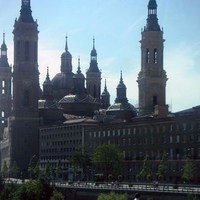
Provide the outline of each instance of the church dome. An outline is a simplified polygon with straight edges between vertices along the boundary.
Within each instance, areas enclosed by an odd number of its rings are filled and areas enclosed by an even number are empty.
[[[88,95],[84,94],[71,94],[67,95],[60,100],[59,103],[89,103],[93,104],[94,102],[94,104],[99,103],[95,98],[90,95],[86,94]]]
[[[72,73],[65,73],[61,72],[61,73],[56,74],[54,78],[52,80],[53,88],[56,89],[65,89],[68,85],[72,86],[72,79],[74,74]]]
[[[107,110],[106,111],[106,115],[108,116],[112,116],[113,119],[121,119],[130,120],[132,118],[137,116],[137,111],[135,107],[131,104],[127,102],[128,103],[116,103],[116,101],[113,105],[109,106]]]

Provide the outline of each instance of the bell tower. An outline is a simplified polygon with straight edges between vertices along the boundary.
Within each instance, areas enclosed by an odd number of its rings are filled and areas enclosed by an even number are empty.
[[[11,139],[10,166],[15,161],[21,171],[26,171],[31,158],[34,157],[38,158],[39,146],[38,128],[40,123],[39,118],[38,108],[39,90],[39,82],[38,59],[38,27],[37,23],[33,18],[30,4],[30,0],[21,0],[21,9],[19,18],[15,21],[13,33],[14,35],[14,55],[13,78],[13,113],[10,120],[11,131],[10,135]]]
[[[141,70],[139,73],[137,81],[139,88],[139,114],[141,115],[156,114],[163,115],[167,114],[168,110],[168,106],[167,106],[165,101],[166,97],[166,86],[167,78],[165,70],[163,68],[163,53],[164,45],[163,32],[160,28],[157,17],[157,5],[156,0],[149,0],[148,9],[148,16],[146,25],[143,30],[141,34],[142,34],[142,38],[140,42],[141,44]]]
[[[90,67],[86,73],[87,80],[86,85],[88,93],[95,98],[100,101],[101,93],[101,73],[98,67],[97,58],[97,53],[95,47],[95,39],[93,39],[93,48],[90,55],[91,55]]]
[[[11,79],[12,75],[11,68],[9,65],[7,55],[7,46],[5,42],[5,33],[3,33],[3,42],[1,46],[0,63],[0,139],[2,139],[5,126],[6,128],[7,126],[7,119],[11,114],[12,99],[11,98]]]

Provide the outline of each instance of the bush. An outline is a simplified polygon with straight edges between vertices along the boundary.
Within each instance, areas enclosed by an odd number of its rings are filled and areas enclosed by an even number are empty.
[[[101,194],[99,195],[97,200],[127,200],[128,198],[127,199],[127,194],[117,194],[113,192],[109,193],[111,194]]]
[[[54,190],[53,195],[50,199],[51,200],[64,200],[64,196],[61,194],[63,193],[61,193],[56,190]]]

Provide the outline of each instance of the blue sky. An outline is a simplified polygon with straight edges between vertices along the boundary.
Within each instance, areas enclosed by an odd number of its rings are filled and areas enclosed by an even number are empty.
[[[90,58],[90,52],[92,48],[93,36],[95,37],[95,45],[98,55],[98,65],[102,72],[102,91],[104,87],[104,79],[107,78],[107,87],[111,96],[111,103],[113,103],[116,96],[116,87],[119,82],[120,70],[123,70],[123,78],[127,88],[127,95],[129,102],[134,105],[138,105],[138,86],[136,81],[140,68],[141,55],[140,48],[141,30],[146,24],[148,0],[61,0],[57,1],[49,0],[31,0],[32,13],[35,20],[37,19],[39,27],[39,60],[40,82],[41,87],[45,78],[47,66],[50,68],[50,77],[53,78],[60,70],[60,57],[64,50],[66,33],[68,36],[68,46],[73,58],[73,72],[77,71],[78,56],[80,56],[81,62],[81,69],[84,74],[89,66]],[[157,0],[159,25],[164,29],[165,48],[164,46],[164,67],[169,78],[166,89],[166,101],[172,111],[174,112],[186,109],[200,104],[200,18],[200,0]],[[5,31],[6,35],[6,43],[8,47],[8,53],[9,63],[13,65],[13,36],[12,32],[15,18],[19,18],[19,13],[21,6],[21,0],[8,1],[6,0],[0,0],[0,33]]]

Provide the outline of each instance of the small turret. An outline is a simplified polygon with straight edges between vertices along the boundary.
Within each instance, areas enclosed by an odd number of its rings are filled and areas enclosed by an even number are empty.
[[[156,0],[150,0],[148,6],[148,14],[147,23],[144,29],[146,31],[160,31],[160,27],[158,23],[157,12],[157,5]]]
[[[9,67],[7,55],[7,47],[5,43],[5,33],[3,33],[3,42],[1,46],[1,52],[0,63],[0,67]]]
[[[30,4],[30,0],[22,0],[21,8],[20,12],[20,16],[18,20],[19,22],[32,23],[34,22],[32,15],[31,7]]]

